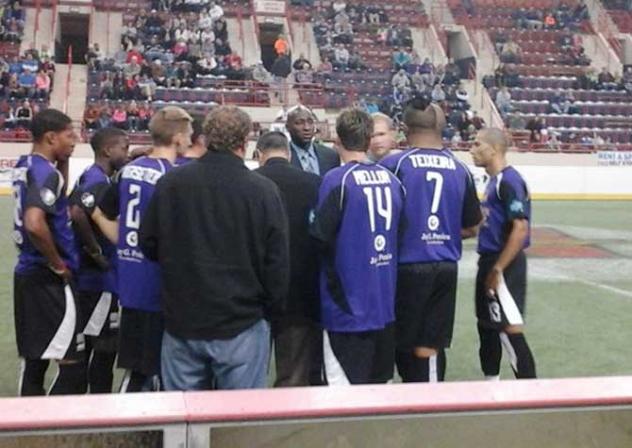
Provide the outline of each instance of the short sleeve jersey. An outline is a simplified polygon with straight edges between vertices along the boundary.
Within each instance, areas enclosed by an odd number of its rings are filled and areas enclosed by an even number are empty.
[[[107,291],[116,293],[116,248],[102,233],[94,223],[92,227],[97,241],[104,256],[108,258],[111,268],[106,272],[101,271],[84,249],[78,232],[76,232],[76,240],[80,263],[76,278],[77,287],[79,291],[90,291],[94,292]],[[97,205],[101,203],[112,182],[100,166],[94,164],[86,169],[78,179],[70,196],[70,204],[75,205],[83,209],[86,215],[90,216]]]
[[[139,231],[142,218],[153,194],[158,180],[174,166],[168,160],[148,157],[141,157],[126,165],[117,175],[108,193],[104,196],[102,207],[103,212],[110,217],[119,216],[119,232],[117,248],[118,286],[120,304],[124,307],[147,311],[160,311],[160,271],[158,263],[146,259],[139,246]]]
[[[394,304],[397,270],[399,220],[404,200],[404,190],[398,179],[389,171],[379,165],[353,162],[332,170],[325,175],[319,191],[318,204],[311,227],[311,234],[323,245],[324,253],[320,276],[321,314],[323,327],[330,331],[357,332],[381,329],[394,320]]]
[[[521,219],[531,220],[531,202],[530,193],[526,184],[520,173],[512,167],[508,166],[495,176],[491,178],[486,188],[482,204],[484,220],[480,230],[478,244],[478,253],[484,254],[498,253],[502,251],[512,228],[513,220]],[[529,234],[524,244],[524,249],[530,246],[530,229]]]
[[[381,163],[395,174],[403,184],[407,193],[403,216],[405,223],[400,240],[400,264],[435,262],[442,261],[457,261],[461,258],[462,250],[461,229],[476,226],[481,220],[480,203],[476,193],[475,185],[471,174],[467,168],[447,150],[415,148],[386,158]]]
[[[56,247],[61,257],[69,269],[75,271],[78,266],[78,260],[68,207],[68,200],[65,190],[65,183],[62,175],[49,160],[37,154],[20,157],[12,174],[13,191],[15,199],[14,220],[14,239],[19,252],[17,265],[15,269],[16,273],[22,274],[32,272],[38,269],[47,267],[48,261],[36,248],[29,239],[24,226],[24,215],[27,209],[35,207],[43,210]]]

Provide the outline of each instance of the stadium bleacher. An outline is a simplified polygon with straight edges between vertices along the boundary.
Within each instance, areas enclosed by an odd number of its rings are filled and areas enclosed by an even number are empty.
[[[623,82],[609,83],[606,87],[598,82],[597,67],[593,67],[583,48],[583,36],[593,33],[586,7],[581,1],[568,0],[560,2],[541,0],[528,5],[512,0],[474,0],[467,9],[460,0],[449,0],[451,11],[458,22],[472,28],[481,28],[487,31],[502,61],[504,45],[510,41],[518,45],[520,50],[513,60],[498,69],[495,79],[487,78],[485,83],[494,99],[500,86],[506,86],[511,96],[511,109],[504,114],[506,125],[520,129],[536,118],[544,119],[544,128],[558,137],[561,142],[588,143],[595,141],[607,143],[630,143],[630,131],[632,121],[629,117],[628,96]],[[570,110],[555,110],[555,102],[569,100]]]

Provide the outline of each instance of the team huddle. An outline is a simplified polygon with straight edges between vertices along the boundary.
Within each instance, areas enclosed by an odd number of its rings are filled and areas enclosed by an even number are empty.
[[[76,139],[69,117],[51,108],[38,114],[32,122],[33,151],[19,160],[13,175],[15,201],[14,236],[19,252],[14,281],[16,339],[22,366],[19,382],[19,395],[42,395],[50,360],[57,361],[58,371],[48,394],[111,393],[114,365],[126,371],[119,391],[240,389],[266,387],[271,346],[275,354],[276,372],[275,387],[390,383],[396,370],[404,382],[444,381],[455,316],[458,269],[463,239],[478,236],[479,261],[475,296],[481,368],[487,379],[498,379],[504,346],[516,378],[536,378],[535,362],[523,332],[527,267],[524,249],[529,246],[531,202],[527,184],[505,158],[509,143],[501,129],[482,129],[470,149],[473,161],[491,176],[480,202],[470,170],[443,145],[441,134],[446,122],[442,110],[423,96],[410,101],[401,117],[407,146],[395,150],[395,128],[389,117],[353,109],[342,111],[336,122],[336,151],[315,142],[313,112],[301,105],[289,110],[285,132],[265,132],[257,142],[258,170],[251,171],[243,164],[252,123],[244,111],[227,105],[214,108],[202,122],[178,107],[167,107],[154,114],[149,126],[153,144],[148,150],[129,155],[127,134],[115,128],[99,130],[90,141],[96,158],[66,195],[68,164]]]

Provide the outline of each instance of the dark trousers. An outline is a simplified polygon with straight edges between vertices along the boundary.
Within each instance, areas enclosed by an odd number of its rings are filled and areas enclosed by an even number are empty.
[[[275,387],[297,387],[321,384],[322,358],[322,330],[318,324],[309,319],[301,317],[286,317],[272,321],[272,330],[276,367],[276,374]]]

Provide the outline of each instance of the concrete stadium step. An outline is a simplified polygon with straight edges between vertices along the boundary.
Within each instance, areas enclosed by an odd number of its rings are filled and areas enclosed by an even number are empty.
[[[37,8],[26,8],[26,19],[24,31],[24,36],[20,48],[21,55],[27,50],[33,47],[39,50],[43,43],[47,45],[52,52],[54,49],[54,39],[52,26],[53,14],[51,8],[42,8],[38,18],[36,18],[37,12]],[[37,32],[35,29],[37,20]]]
[[[100,48],[104,55],[111,56],[118,50],[120,46],[123,24],[123,14],[120,12],[95,11],[91,18],[90,43],[98,43]]]
[[[251,16],[246,17],[242,17],[240,27],[240,18],[226,17],[228,35],[228,39],[232,50],[242,57],[243,65],[248,66],[256,64],[261,58],[261,51],[255,30],[255,25]],[[243,27],[243,36],[240,28]]]
[[[67,64],[56,64],[55,83],[50,100],[50,106],[57,109],[66,111],[73,121],[82,121],[86,103],[87,79],[87,66],[83,65],[72,65],[70,85],[68,91],[68,98],[66,98],[67,91],[66,87],[69,67]]]

